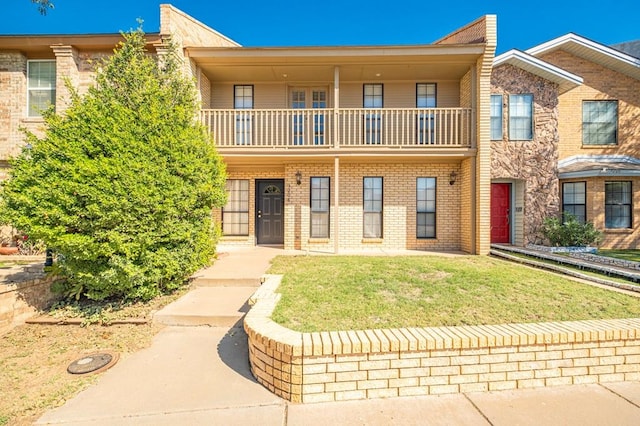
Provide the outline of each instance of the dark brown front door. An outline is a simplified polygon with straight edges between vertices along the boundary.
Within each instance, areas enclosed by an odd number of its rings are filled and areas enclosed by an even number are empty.
[[[284,244],[284,180],[257,180],[256,203],[257,209],[256,213],[257,239],[258,244]]]
[[[507,183],[493,183],[491,186],[491,243],[510,243],[511,230],[510,225],[510,216],[511,184]]]

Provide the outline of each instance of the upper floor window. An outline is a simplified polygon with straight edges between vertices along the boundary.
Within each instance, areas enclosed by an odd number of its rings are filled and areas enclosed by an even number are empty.
[[[618,101],[583,101],[582,121],[583,141],[583,145],[613,145],[617,144]]]
[[[418,144],[431,144],[435,143],[434,123],[434,114],[431,112],[418,112],[418,126],[417,130],[418,134]],[[435,108],[437,103],[436,90],[437,87],[435,83],[416,83],[416,108]]]
[[[436,96],[436,90],[437,88],[436,83],[416,83],[416,108],[435,108],[437,103]]]
[[[364,142],[367,144],[381,144],[382,126],[381,114],[377,112],[373,113],[366,113],[364,116]],[[364,84],[363,89],[363,108],[383,108],[383,84]]]
[[[579,222],[584,223],[586,222],[586,182],[567,182],[562,184],[562,190],[563,212],[573,214]]]
[[[509,140],[531,140],[533,137],[533,94],[516,94],[514,95],[509,95]]]
[[[40,117],[43,111],[47,109],[50,105],[55,105],[56,89],[56,64],[55,60],[31,60],[27,62],[27,81],[28,117]]]
[[[363,104],[364,108],[383,108],[383,84],[364,84],[364,95]]]
[[[240,112],[236,113],[235,122],[235,145],[251,145],[252,131],[251,113],[246,112],[244,113]],[[253,93],[253,85],[236,85],[234,88],[234,109],[252,109],[254,104]]]
[[[632,186],[630,181],[615,181],[613,182],[605,182],[605,228],[632,228]]]
[[[311,222],[310,236],[313,238],[329,238],[329,222],[330,200],[330,177],[311,177],[311,181],[310,208],[311,214],[310,218]]]
[[[491,95],[490,118],[491,140],[503,140],[503,95]]]

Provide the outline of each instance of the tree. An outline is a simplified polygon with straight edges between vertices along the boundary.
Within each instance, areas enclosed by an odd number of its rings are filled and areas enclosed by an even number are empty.
[[[212,208],[222,206],[226,199],[224,165],[203,126],[196,121],[198,110],[194,84],[180,73],[173,48],[163,60],[157,62],[145,52],[144,34],[140,28],[127,34],[112,56],[103,61],[97,70],[95,84],[82,98],[71,86],[71,104],[62,116],[50,109],[43,114],[47,130],[42,140],[27,132],[28,145],[11,163],[10,178],[3,184],[1,209],[12,225],[34,238],[43,240],[59,257],[56,268],[67,279],[60,289],[66,296],[84,296],[96,300],[114,297],[129,299],[147,299],[180,286],[191,273],[209,263],[214,252],[216,232],[211,219]]]
[[[53,9],[54,7],[53,1],[52,3],[51,0],[31,0],[31,2],[37,4],[39,12],[43,15],[46,15],[49,9]]]

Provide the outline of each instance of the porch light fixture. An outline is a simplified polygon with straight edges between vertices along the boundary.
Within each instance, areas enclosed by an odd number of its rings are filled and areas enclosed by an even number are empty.
[[[449,181],[450,185],[453,185],[456,181],[457,177],[457,173],[455,171],[451,171],[450,175],[449,176]]]
[[[298,186],[301,185],[302,181],[302,174],[299,170],[295,173],[296,183]]]

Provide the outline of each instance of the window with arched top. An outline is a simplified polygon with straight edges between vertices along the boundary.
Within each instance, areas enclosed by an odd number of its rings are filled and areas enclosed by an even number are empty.
[[[274,185],[269,185],[264,189],[263,194],[268,194],[266,195],[273,194],[281,194],[281,190],[278,186]]]

